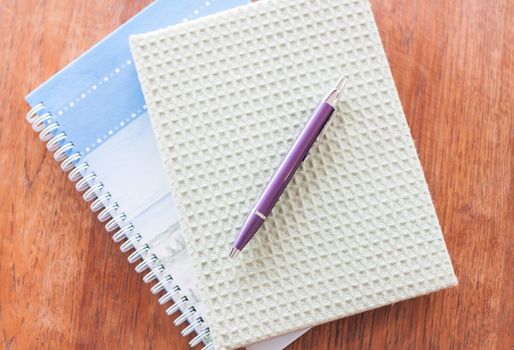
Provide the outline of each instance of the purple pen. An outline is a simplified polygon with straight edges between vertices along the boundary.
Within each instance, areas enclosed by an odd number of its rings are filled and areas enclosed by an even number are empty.
[[[282,193],[294,175],[299,166],[308,156],[311,148],[316,140],[323,132],[334,114],[336,106],[342,91],[347,81],[346,77],[341,77],[335,85],[321,102],[313,113],[287,153],[284,159],[266,186],[262,194],[246,219],[236,238],[232,248],[228,257],[234,258],[246,245],[259,229],[269,214]]]

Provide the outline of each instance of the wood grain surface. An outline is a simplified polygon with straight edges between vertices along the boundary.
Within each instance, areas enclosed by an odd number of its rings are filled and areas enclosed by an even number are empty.
[[[513,178],[514,146],[514,0],[460,0],[372,0],[372,6],[399,93],[421,160],[459,282],[458,287],[375,310],[317,327],[291,345],[290,349],[506,349],[513,347],[513,275],[514,213]],[[150,1],[92,0],[88,1],[54,0],[5,0],[0,2],[0,230],[0,348],[11,349],[119,349],[187,349],[187,339],[183,339],[126,258],[95,218],[24,119],[27,108],[23,96],[145,6]]]

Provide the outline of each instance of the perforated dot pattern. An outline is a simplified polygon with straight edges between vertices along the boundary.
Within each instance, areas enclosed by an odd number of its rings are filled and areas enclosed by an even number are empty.
[[[364,0],[267,0],[155,32],[133,37],[131,43],[139,76],[181,220],[181,224],[200,284],[200,293],[207,309],[207,319],[217,349],[236,348],[276,335],[325,322],[454,285],[456,280],[425,181],[368,3]],[[346,75],[349,81],[335,119],[298,172],[261,229],[243,252],[233,261],[227,257],[233,239],[259,194],[319,100],[341,75]]]

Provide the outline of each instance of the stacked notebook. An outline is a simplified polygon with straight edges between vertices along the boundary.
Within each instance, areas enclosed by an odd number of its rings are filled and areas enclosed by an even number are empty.
[[[268,0],[242,5],[242,1],[160,1],[153,4],[26,98],[33,108],[26,117],[48,147],[96,212],[124,251],[131,251],[129,262],[139,261],[135,271],[147,271],[144,279],[174,317],[175,325],[186,324],[181,333],[190,336],[192,347],[201,343],[210,348],[231,349],[252,344],[249,348],[282,349],[311,326],[455,285],[456,280],[418,159],[367,0]],[[232,241],[253,204],[318,101],[341,74],[350,79],[334,120],[300,169],[260,231],[236,261],[226,257]]]
[[[129,48],[129,35],[168,26],[248,3],[247,0],[174,1],[162,0],[155,2],[28,95],[27,100],[32,107],[27,116],[28,120],[65,171],[98,216],[126,254],[138,273],[143,273],[145,282],[152,283],[151,291],[158,296],[158,301],[173,318],[175,324],[180,326],[184,335],[190,337],[192,346],[213,346],[199,295],[191,260],[185,245],[174,203],[166,178]],[[281,349],[303,333],[296,332],[253,345],[250,349]]]

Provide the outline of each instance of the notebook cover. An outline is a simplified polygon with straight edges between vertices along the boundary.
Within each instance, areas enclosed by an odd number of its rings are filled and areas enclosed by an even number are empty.
[[[214,341],[219,348],[235,348],[280,334],[318,324],[455,285],[456,280],[425,180],[394,84],[369,5],[365,0],[267,0],[155,32],[131,37],[131,44],[136,66],[179,213],[187,245],[193,260]],[[226,257],[235,236],[260,193],[317,103],[340,75],[347,75],[349,82],[333,122],[301,167],[261,229],[236,260]]]

